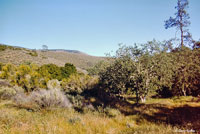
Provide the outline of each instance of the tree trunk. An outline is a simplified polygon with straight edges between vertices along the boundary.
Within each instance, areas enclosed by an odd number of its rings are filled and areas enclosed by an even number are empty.
[[[184,39],[183,34],[183,30],[181,25],[181,48],[182,50],[184,45],[183,42],[183,37]]]
[[[180,14],[177,16],[180,16],[180,23],[179,21],[180,25],[181,37],[181,48],[182,50],[184,45],[183,42],[183,37],[184,39],[183,30],[183,20],[182,11],[177,12]],[[178,0],[178,6],[180,9],[181,4],[181,0]]]
[[[181,12],[179,16],[180,16],[180,24],[181,38],[181,48],[182,50],[184,45],[183,42],[184,34],[183,36],[184,32],[183,34],[183,17]]]
[[[182,91],[184,96],[188,96],[186,94],[185,85],[183,83],[182,87]]]
[[[146,97],[144,96],[140,96],[141,102],[144,103],[146,102]]]
[[[139,103],[139,99],[138,90],[136,90],[136,103],[138,104]]]

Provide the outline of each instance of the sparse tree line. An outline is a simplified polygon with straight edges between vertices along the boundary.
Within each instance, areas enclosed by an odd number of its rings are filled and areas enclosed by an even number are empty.
[[[189,4],[188,0],[178,0],[177,3],[175,17],[171,17],[165,21],[165,29],[176,27],[178,33],[180,31],[180,43],[178,43],[178,47],[173,47],[177,44],[173,43],[179,39],[172,39],[168,41],[160,42],[154,40],[142,45],[127,46],[123,46],[118,49],[115,56],[111,57],[113,61],[108,67],[106,63],[106,68],[102,68],[102,63],[94,68],[98,71],[90,70],[92,73],[98,73],[100,77],[100,85],[102,86],[102,90],[111,96],[121,96],[123,99],[123,95],[131,94],[136,96],[136,103],[139,99],[143,102],[145,101],[146,97],[151,96],[167,97],[178,96],[187,96],[189,95],[196,96],[200,95],[200,47],[199,42],[194,40],[191,34],[188,29],[189,24],[190,26],[189,15],[186,9],[187,9]],[[97,69],[99,65],[101,68]],[[103,69],[103,71],[99,71],[99,70]]]
[[[147,97],[161,97],[184,96],[190,96],[188,95],[196,96],[200,95],[200,48],[194,48],[194,49],[187,47],[177,48],[171,51],[169,50],[167,42],[158,42],[154,40],[146,44],[138,46],[122,46],[117,50],[116,55],[112,57],[112,62],[109,66],[106,64],[104,65],[108,66],[99,73],[101,89],[102,90],[111,96],[120,96],[123,98],[124,95],[135,95],[137,102],[140,100],[144,102]]]

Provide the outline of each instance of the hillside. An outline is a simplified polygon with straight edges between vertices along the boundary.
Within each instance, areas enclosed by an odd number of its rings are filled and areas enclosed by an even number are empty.
[[[0,62],[5,63],[21,64],[22,63],[29,63],[29,62],[38,64],[39,65],[47,64],[51,63],[55,64],[59,66],[63,66],[66,62],[74,64],[77,67],[82,69],[86,69],[91,67],[97,63],[105,58],[101,57],[91,56],[76,50],[72,50],[56,49],[51,50],[47,51],[37,50],[31,50],[23,48],[8,46],[5,47],[4,45],[1,45],[1,49],[2,48],[0,52]]]

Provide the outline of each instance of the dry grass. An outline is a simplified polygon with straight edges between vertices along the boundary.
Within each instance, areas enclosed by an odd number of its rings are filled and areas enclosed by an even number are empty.
[[[145,122],[143,121],[152,122],[168,124],[171,124],[172,126],[176,126],[184,128],[189,130],[193,129],[200,132],[200,98],[198,97],[186,96],[188,97],[176,97],[169,99],[149,99],[145,104],[141,104],[137,105],[136,104],[132,104],[129,102],[124,101],[123,103],[122,101],[116,102],[118,101],[113,102],[112,106],[117,108],[123,113],[126,115],[136,115],[140,116],[140,120],[137,121],[141,122]]]
[[[20,50],[15,50],[7,49],[5,50],[0,52],[0,62],[4,63],[8,63],[19,64],[29,62],[35,63],[39,65],[47,64],[51,63],[55,64],[59,66],[64,66],[65,63],[71,63],[75,65],[77,67],[82,69],[86,69],[93,66],[94,65],[98,62],[104,59],[105,58],[92,56],[81,53],[73,53],[61,51],[49,51],[45,52],[37,51],[38,56],[31,56],[29,53],[31,52],[24,49]]]
[[[62,134],[120,134],[153,134],[157,133],[164,134],[172,134],[177,132],[178,128],[167,125],[164,123],[156,123],[150,122],[140,115],[134,114],[136,115],[131,115],[127,116],[120,114],[114,117],[109,117],[104,113],[100,113],[96,111],[94,112],[89,111],[83,114],[77,112],[72,109],[64,109],[60,108],[49,111],[45,110],[35,112],[29,111],[15,107],[11,101],[0,101],[0,134]]]

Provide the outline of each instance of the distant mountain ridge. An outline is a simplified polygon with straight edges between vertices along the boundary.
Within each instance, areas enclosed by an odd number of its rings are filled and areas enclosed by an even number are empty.
[[[72,50],[64,49],[48,49],[48,51],[61,51],[73,53],[77,53],[86,54],[86,53],[76,50]]]
[[[63,51],[73,53],[80,53],[85,54],[87,53],[82,52],[78,50],[62,49],[48,49],[48,51]],[[38,50],[42,51],[44,49],[32,49],[19,46],[13,46],[5,44],[0,43],[0,45],[5,46],[11,47],[24,49],[33,50]],[[87,55],[88,55],[89,54],[87,54]]]
[[[66,62],[67,63],[71,63],[75,65],[77,67],[81,69],[85,70],[93,66],[100,61],[105,60],[105,58],[104,57],[100,57],[92,56],[77,50],[56,49],[49,49],[46,51],[41,50],[43,49],[38,50],[34,49],[30,49],[18,46],[15,46],[0,44],[0,62],[5,63],[12,63],[17,65],[25,63],[34,63],[40,65],[53,63],[59,66],[64,66]]]

